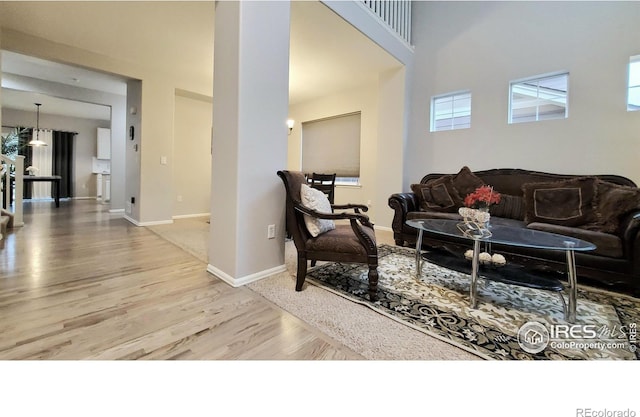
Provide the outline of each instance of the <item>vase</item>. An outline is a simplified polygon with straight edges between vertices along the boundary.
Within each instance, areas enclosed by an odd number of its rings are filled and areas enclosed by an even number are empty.
[[[486,237],[491,236],[489,229],[489,223],[490,215],[487,208],[477,209],[465,207],[461,207],[458,211],[463,219],[463,223],[460,223],[458,227],[464,234],[470,237]]]
[[[486,217],[486,221],[482,222],[484,227],[488,229],[490,227],[489,223],[490,221],[490,217],[489,206],[482,206],[484,207],[480,207],[477,209],[479,213],[484,213],[480,216],[485,217]]]

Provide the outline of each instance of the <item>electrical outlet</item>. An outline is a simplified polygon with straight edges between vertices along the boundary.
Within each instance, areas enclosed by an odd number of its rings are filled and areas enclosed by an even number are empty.
[[[271,239],[275,238],[275,226],[273,223],[272,225],[268,225],[268,229],[267,234],[268,239]]]

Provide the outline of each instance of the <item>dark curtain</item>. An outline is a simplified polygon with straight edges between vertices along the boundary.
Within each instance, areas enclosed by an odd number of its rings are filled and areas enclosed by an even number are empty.
[[[75,133],[69,132],[53,131],[52,150],[52,175],[58,175],[62,177],[60,185],[60,198],[68,198],[73,197],[73,154]],[[55,187],[52,186],[52,197],[55,192]]]
[[[32,137],[33,129],[27,129],[23,131],[23,127],[18,127],[18,132],[22,132],[19,135],[19,143],[18,154],[25,156],[24,165],[24,175],[29,175],[25,169],[32,165],[32,155],[33,157],[32,147],[28,145]],[[23,183],[23,199],[30,199],[32,195],[32,183]]]

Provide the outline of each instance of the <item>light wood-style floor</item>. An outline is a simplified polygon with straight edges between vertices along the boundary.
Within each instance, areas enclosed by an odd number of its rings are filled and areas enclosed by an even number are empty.
[[[222,360],[245,359],[277,360],[304,359],[355,360],[363,357],[306,324],[247,288],[234,288],[207,273],[204,263],[143,227],[136,227],[119,216],[108,213],[108,207],[91,200],[62,201],[57,210],[52,202],[25,203],[25,227],[15,229],[7,238],[5,249],[0,251],[0,359],[218,359]]]

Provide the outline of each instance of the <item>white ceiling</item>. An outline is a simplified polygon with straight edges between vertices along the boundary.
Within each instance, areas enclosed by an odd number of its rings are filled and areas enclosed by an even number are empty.
[[[146,66],[156,66],[166,72],[199,79],[212,85],[214,1],[187,1],[99,2],[90,1],[60,2],[56,1],[38,2],[0,1],[0,24],[6,28],[130,62],[144,62]],[[290,104],[300,103],[376,81],[379,73],[400,65],[396,60],[318,1],[293,1],[291,5],[290,85]],[[5,51],[2,51],[2,73],[16,74],[81,87],[125,95],[126,87],[123,77],[88,70]],[[2,89],[2,107],[35,110],[35,102],[42,102],[41,113],[64,114],[92,118],[105,118],[104,106],[86,105],[68,100]]]

